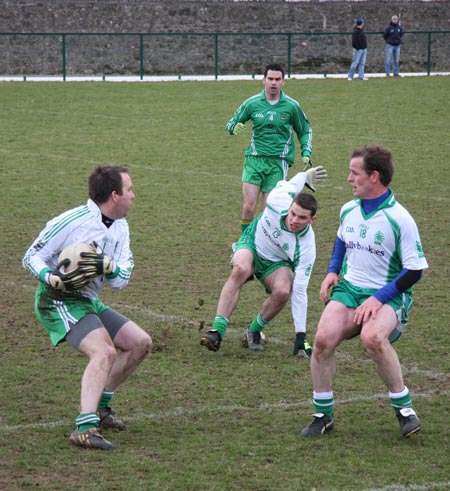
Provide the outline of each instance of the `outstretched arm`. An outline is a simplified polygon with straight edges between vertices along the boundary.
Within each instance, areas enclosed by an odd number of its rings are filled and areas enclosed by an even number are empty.
[[[327,172],[325,168],[320,166],[309,169],[305,172],[300,172],[291,178],[288,182],[296,187],[296,192],[301,191],[305,185],[315,192],[315,185],[320,182],[324,181],[327,177]]]

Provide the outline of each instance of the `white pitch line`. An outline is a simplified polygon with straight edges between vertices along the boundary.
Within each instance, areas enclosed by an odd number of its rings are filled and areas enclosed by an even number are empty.
[[[0,81],[13,82],[25,82],[29,81],[36,82],[120,82],[124,83],[167,82],[181,82],[185,81],[208,82],[238,81],[247,80],[247,81],[262,80],[264,75],[260,74],[214,75],[216,74],[202,75],[198,74],[190,75],[164,75],[160,76],[144,75],[142,78],[138,75],[113,75],[97,74],[95,75],[66,75],[65,80],[63,75],[1,75]],[[285,79],[290,80],[298,80],[313,79],[317,80],[338,79],[347,79],[347,74],[312,73],[308,74],[293,73]],[[433,72],[429,74],[426,72],[402,72],[402,77],[416,77],[439,76],[445,76],[450,74],[450,72],[442,71],[444,72]],[[368,78],[385,78],[385,73],[366,73]]]
[[[407,485],[395,484],[389,485],[385,487],[379,488],[367,488],[360,491],[423,491],[435,489],[441,489],[450,488],[450,481],[445,481],[441,482],[431,482],[424,484],[419,485],[417,484],[411,484]]]
[[[135,422],[147,419],[155,420],[185,416],[194,416],[205,413],[216,414],[219,412],[224,413],[229,413],[246,411],[271,410],[288,410],[300,407],[312,406],[312,400],[292,402],[264,403],[256,406],[245,406],[238,404],[234,404],[215,406],[207,406],[203,405],[197,408],[191,408],[177,407],[171,410],[151,413],[138,413],[133,416],[125,416],[121,418],[126,422]],[[59,421],[53,421],[13,425],[8,425],[0,426],[0,431],[19,431],[36,428],[51,428],[71,425],[71,420],[61,420]],[[355,402],[379,400],[387,398],[387,394],[376,394],[368,396],[359,395],[345,399],[338,399],[335,401],[336,405]],[[420,393],[412,393],[413,398],[428,398],[437,395],[442,396],[449,395],[450,391],[441,391],[437,390]]]
[[[149,307],[144,307],[118,303],[108,304],[115,309],[125,309],[138,311],[145,314],[150,317],[169,322],[182,324],[184,326],[188,326],[192,328],[198,329],[202,321],[200,320],[195,321],[183,317],[170,314],[165,314],[154,311]],[[416,367],[409,367],[402,365],[402,370],[406,373],[413,373],[427,377],[436,378],[445,378],[447,374],[430,370],[422,370]],[[345,359],[358,360],[362,363],[373,363],[371,359],[367,358],[356,357],[348,353],[336,352],[336,357]],[[269,343],[288,346],[293,343],[290,341],[283,340],[273,337],[268,338]],[[233,336],[241,335],[241,330],[231,327],[226,331]],[[29,284],[21,284],[20,286],[25,289],[35,289],[35,287]],[[16,286],[18,282],[8,281],[4,283],[8,285],[8,284]]]
[[[131,306],[124,304],[117,303],[115,304],[110,304],[110,306],[116,309],[126,309],[135,310],[148,315],[150,317],[156,318],[161,320],[180,323],[186,326],[197,328],[200,326],[201,320],[195,321],[178,316],[165,314],[152,311],[150,307]],[[416,367],[418,366],[410,367],[402,365],[402,369],[404,373],[413,373],[427,377],[438,378],[446,377],[445,373],[428,370],[422,370]],[[335,355],[339,358],[358,360],[363,363],[373,364],[373,361],[369,358],[356,357],[347,353],[342,353],[338,351]],[[288,346],[292,345],[292,341],[288,341],[270,336],[267,339],[270,344],[274,344]],[[235,336],[240,335],[244,332],[236,328],[229,327],[226,333]]]

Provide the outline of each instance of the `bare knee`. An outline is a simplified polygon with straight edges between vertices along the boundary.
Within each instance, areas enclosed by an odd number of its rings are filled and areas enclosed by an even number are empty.
[[[250,266],[246,264],[236,263],[237,264],[233,264],[233,269],[231,274],[231,278],[235,281],[241,282],[239,281],[245,280],[251,275],[252,271]]]
[[[378,335],[376,331],[368,329],[362,329],[360,337],[361,341],[366,350],[369,354],[373,354],[382,353],[385,341],[382,336]]]
[[[291,291],[291,287],[290,289],[287,285],[278,288],[278,287],[273,291],[271,295],[274,300],[275,300],[277,304],[281,305],[285,305],[286,303],[289,299]]]
[[[153,343],[151,337],[147,334],[146,333],[143,340],[139,343],[141,352],[142,354],[141,359],[145,358],[151,354],[153,346]]]
[[[318,331],[317,331],[315,336],[313,353],[319,356],[329,351],[329,347],[327,337],[323,335]]]
[[[98,363],[105,371],[109,372],[116,358],[117,354],[116,350],[113,345],[105,344],[101,349],[97,350],[95,354],[91,357],[91,361]]]
[[[133,344],[130,349],[132,357],[139,362],[141,361],[151,354],[153,346],[152,340],[150,336],[146,333],[142,331],[141,335],[135,339]]]
[[[339,340],[334,338],[328,330],[324,328],[321,328],[320,323],[319,324],[316,334],[315,333],[313,352],[317,358],[326,357],[330,356],[335,350],[337,345],[339,344]]]
[[[244,219],[248,220],[252,220],[254,217],[255,212],[256,204],[249,202],[244,201],[242,215]]]

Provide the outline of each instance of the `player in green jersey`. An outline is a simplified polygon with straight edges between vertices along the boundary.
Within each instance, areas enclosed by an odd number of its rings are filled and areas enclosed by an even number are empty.
[[[281,91],[285,81],[285,73],[283,67],[277,64],[270,64],[265,67],[263,80],[264,90],[243,102],[229,121],[226,127],[230,135],[237,135],[243,132],[248,121],[252,121],[252,130],[251,139],[245,154],[242,178],[242,190],[243,198],[241,222],[242,232],[254,218],[259,194],[262,193],[261,211],[265,209],[268,193],[274,188],[278,182],[286,179],[289,166],[293,165],[295,158],[295,132],[300,143],[302,158],[306,169],[310,167],[310,160],[312,149],[312,128],[299,103]]]
[[[338,345],[346,339],[359,336],[366,351],[375,364],[377,372],[389,391],[390,403],[396,414],[403,437],[408,437],[420,430],[420,422],[412,406],[412,399],[408,389],[404,384],[400,362],[392,343],[399,338],[408,319],[408,313],[411,307],[413,286],[421,277],[422,271],[428,267],[422,248],[419,233],[413,218],[403,206],[397,202],[389,186],[394,172],[392,153],[380,145],[369,145],[352,152],[348,181],[352,187],[355,199],[343,205],[340,215],[340,224],[327,274],[321,286],[320,293],[322,301],[326,304],[318,324],[311,361],[313,388],[314,420],[300,432],[305,437],[318,436],[332,430],[334,425],[334,398],[332,385],[336,369],[335,351]],[[332,288],[330,298],[327,291]]]
[[[89,359],[81,381],[80,412],[75,421],[76,427],[69,440],[72,444],[84,448],[106,450],[115,449],[114,445],[103,437],[101,429],[125,430],[125,425],[113,416],[110,403],[116,389],[128,378],[151,351],[152,341],[149,335],[134,322],[100,301],[99,294],[105,284],[117,291],[127,286],[134,264],[130,246],[129,228],[126,216],[134,200],[131,178],[126,168],[115,166],[98,166],[89,177],[89,198],[87,204],[68,211],[50,220],[26,252],[22,264],[38,281],[35,303],[36,315],[49,334],[52,344],[56,346],[65,341]],[[100,246],[77,264],[77,278],[86,279],[75,286],[68,275],[61,275],[58,260],[59,253],[69,245],[80,242],[90,244],[94,242]]]

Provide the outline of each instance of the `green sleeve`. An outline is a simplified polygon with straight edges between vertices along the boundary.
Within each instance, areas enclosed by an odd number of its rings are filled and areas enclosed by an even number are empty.
[[[229,134],[233,136],[233,131],[234,127],[238,122],[245,123],[250,120],[250,113],[248,109],[249,106],[248,101],[245,101],[236,111],[231,119],[227,122],[226,128]]]
[[[310,157],[312,152],[312,128],[306,116],[299,106],[294,115],[294,122],[293,126],[299,140],[301,148],[301,157],[306,156]]]

